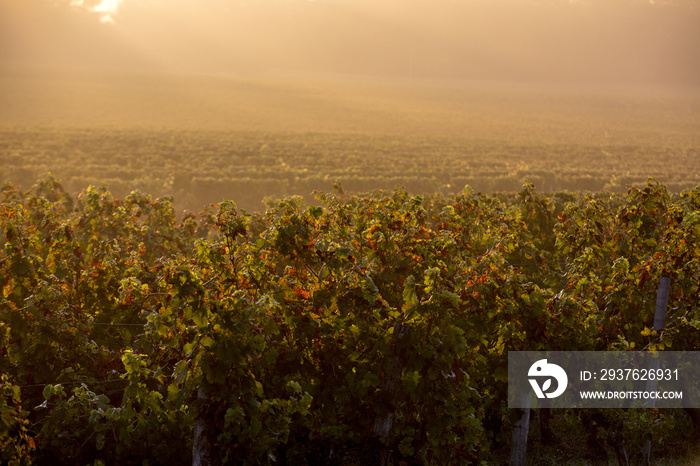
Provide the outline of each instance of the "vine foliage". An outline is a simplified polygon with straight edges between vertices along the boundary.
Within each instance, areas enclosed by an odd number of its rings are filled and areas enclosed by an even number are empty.
[[[119,201],[103,188],[90,187],[74,199],[50,176],[25,193],[10,185],[3,187],[0,209],[0,456],[8,464],[48,464],[60,458],[67,464],[191,464],[192,451],[220,464],[328,464],[346,461],[433,464],[477,463],[490,449],[503,445],[513,416],[506,408],[508,350],[585,350],[694,349],[698,348],[697,279],[700,266],[700,190],[673,196],[655,181],[619,196],[561,194],[542,196],[529,184],[516,196],[489,197],[466,190],[451,198],[413,196],[402,190],[346,198],[341,192],[318,194],[319,206],[306,206],[297,198],[283,199],[261,214],[250,214],[227,200],[200,213],[176,216],[172,200],[134,192]],[[672,278],[668,325],[661,333],[652,331],[654,290],[660,275]],[[639,415],[613,412],[611,422],[625,422],[632,433],[642,430]]]

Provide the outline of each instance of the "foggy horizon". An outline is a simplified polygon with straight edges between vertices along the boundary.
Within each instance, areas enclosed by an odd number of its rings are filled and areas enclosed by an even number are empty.
[[[700,81],[700,10],[696,1],[584,1],[504,0],[495,3],[484,0],[443,1],[357,0],[260,0],[256,2],[133,0],[116,1],[36,0],[0,0],[0,63],[17,64],[74,66],[131,71],[159,71],[210,74],[252,74],[278,71],[418,79],[492,80],[635,85],[697,86]]]

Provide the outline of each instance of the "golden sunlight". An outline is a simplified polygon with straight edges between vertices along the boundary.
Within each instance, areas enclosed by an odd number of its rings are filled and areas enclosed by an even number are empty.
[[[91,11],[101,14],[101,21],[104,23],[114,23],[114,15],[116,15],[117,11],[124,0],[102,0],[97,4],[93,6],[86,5],[85,0],[74,0],[70,3],[75,6],[86,7]]]
[[[119,6],[123,0],[103,0],[101,3],[93,8],[93,11],[103,13],[102,20],[104,22],[113,22],[113,16],[116,12]]]
[[[700,0],[628,0],[351,0],[266,0],[244,1],[214,0],[34,0],[23,2],[0,0],[0,62],[27,62],[121,69],[158,69],[177,72],[246,75],[275,72],[371,76],[405,79],[428,79],[586,83],[696,85],[700,80],[700,28]]]

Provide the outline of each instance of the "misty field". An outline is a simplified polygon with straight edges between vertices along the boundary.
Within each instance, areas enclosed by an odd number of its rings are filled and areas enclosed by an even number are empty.
[[[133,190],[174,197],[177,205],[197,211],[205,204],[230,198],[246,209],[261,209],[264,197],[305,196],[307,200],[315,189],[328,191],[337,180],[350,193],[404,186],[410,193],[459,192],[467,185],[487,193],[519,190],[526,180],[544,191],[625,191],[630,184],[643,184],[653,176],[674,193],[700,184],[700,97],[696,91],[605,88],[463,82],[345,78],[322,76],[269,75],[235,77],[148,73],[103,72],[13,66],[0,70],[0,181],[27,187],[50,171],[72,193],[91,185],[106,184],[115,195],[122,196]]]

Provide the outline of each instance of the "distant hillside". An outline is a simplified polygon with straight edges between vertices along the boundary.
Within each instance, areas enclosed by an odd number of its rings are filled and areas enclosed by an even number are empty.
[[[246,77],[147,72],[125,72],[64,67],[12,66],[0,66],[0,125],[11,126],[130,128],[183,128],[195,130],[236,130],[336,132],[444,136],[466,138],[576,143],[623,135],[639,143],[657,143],[660,138],[680,143],[697,142],[697,124],[700,111],[700,88],[672,89],[559,85],[437,80],[400,80],[322,75],[265,74]]]
[[[630,183],[643,184],[651,176],[666,184],[672,192],[700,185],[700,98],[699,93],[655,90],[435,81],[410,81],[291,75],[240,77],[155,73],[133,73],[14,66],[0,69],[0,182],[12,182],[27,187],[50,171],[71,191],[78,191],[90,184],[107,183],[118,197],[136,188],[157,195],[174,195],[181,205],[196,210],[206,203],[232,197],[244,208],[259,209],[265,196],[309,195],[314,190],[329,190],[334,181],[341,181],[347,190],[357,192],[403,186],[415,193],[460,191],[466,184],[485,192],[519,190],[526,179],[544,190],[625,190]]]

